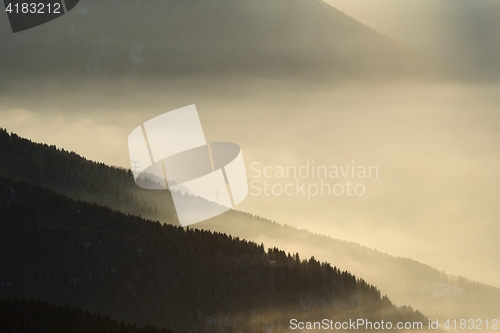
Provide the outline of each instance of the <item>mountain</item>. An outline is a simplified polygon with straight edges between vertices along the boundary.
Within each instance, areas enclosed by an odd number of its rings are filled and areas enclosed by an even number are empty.
[[[74,200],[43,188],[7,178],[0,178],[0,279],[2,287],[0,296],[43,300],[58,305],[76,306],[91,312],[101,312],[116,320],[143,326],[150,324],[180,332],[186,331],[207,332],[231,332],[236,329],[245,332],[288,332],[290,317],[304,321],[328,318],[339,322],[359,317],[372,321],[425,323],[428,318],[408,307],[397,308],[374,287],[347,272],[318,261],[313,257],[304,261],[298,256],[273,248],[265,252],[263,246],[223,234],[173,226],[145,220],[139,217],[123,214],[98,205]]]
[[[496,33],[500,28],[500,3],[495,0],[484,0],[476,1],[458,0],[454,1],[436,0],[401,1],[395,0],[359,0],[355,1],[335,0],[325,0],[330,4],[377,30],[415,48],[455,66],[475,79],[484,83],[498,83],[500,79],[500,69],[498,65],[500,61],[500,36]],[[386,8],[392,8],[389,12]]]
[[[464,80],[464,75],[457,70],[371,29],[320,0],[170,0],[166,1],[114,0],[102,1],[81,1],[77,7],[63,17],[38,27],[13,35],[5,21],[0,36],[0,43],[5,51],[0,53],[0,71],[4,77],[17,81],[37,77],[47,80],[58,78],[69,82],[98,77],[111,78],[135,77],[144,78],[206,77],[213,78],[224,76],[244,80],[255,77],[278,79],[290,78],[312,80],[342,81],[427,80]]]
[[[463,278],[449,276],[431,267],[406,258],[396,258],[362,246],[297,229],[245,213],[231,211],[195,226],[233,235],[248,240],[253,240],[259,244],[263,242],[268,247],[277,247],[293,253],[299,249],[302,256],[314,256],[322,261],[328,261],[363,278],[377,286],[397,304],[410,304],[429,316],[441,318],[451,318],[463,316],[496,317],[500,314],[500,291],[496,288],[473,282]],[[42,186],[79,200],[97,203],[125,213],[137,215],[171,224],[177,224],[174,207],[167,191],[149,191],[138,188],[135,184],[131,172],[86,160],[75,153],[67,152],[45,144],[38,144],[9,133],[0,130],[0,175],[16,180]]]
[[[172,333],[170,330],[157,328],[149,325],[142,328],[121,322],[113,321],[107,316],[101,314],[90,313],[79,308],[61,307],[52,305],[47,302],[28,300],[8,299],[0,299],[0,330],[3,332],[33,333],[46,332],[56,333],[79,332],[100,332],[117,333],[121,332],[138,333]]]

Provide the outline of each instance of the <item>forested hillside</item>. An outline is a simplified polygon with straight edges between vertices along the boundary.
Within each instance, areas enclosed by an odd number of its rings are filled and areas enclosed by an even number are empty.
[[[469,281],[464,278],[451,277],[431,267],[406,258],[396,258],[362,246],[297,229],[245,213],[230,210],[224,214],[196,225],[195,227],[221,232],[259,243],[264,242],[267,247],[277,247],[292,252],[300,251],[305,255],[315,257],[323,261],[331,262],[364,278],[379,288],[397,304],[411,305],[430,316],[444,318],[457,317],[465,315],[497,317],[500,313],[500,291],[496,288]],[[141,189],[135,185],[131,172],[86,160],[73,152],[67,152],[45,144],[34,143],[15,134],[8,134],[6,130],[0,130],[0,175],[45,187],[79,200],[96,203],[122,212],[176,225],[178,223],[169,191],[154,191]],[[395,278],[400,283],[393,283]]]
[[[171,328],[175,331],[231,332],[235,327],[244,332],[260,332],[271,328],[275,332],[287,331],[290,318],[305,320],[329,318],[341,321],[351,318],[392,321],[427,321],[423,315],[405,307],[398,309],[374,287],[347,272],[313,259],[301,260],[298,254],[290,255],[276,248],[265,251],[263,246],[219,233],[179,227],[148,221],[136,216],[122,214],[97,205],[74,200],[43,188],[5,178],[0,178],[0,271],[1,297],[40,299],[59,305],[77,306],[88,311],[105,313],[115,320],[129,322],[142,326],[150,324]]]
[[[126,324],[122,322],[113,321],[107,316],[101,314],[90,313],[81,309],[67,306],[61,307],[50,304],[46,302],[31,300],[8,299],[0,299],[0,331],[14,333],[59,333],[78,332],[121,333],[173,333],[169,330],[165,329],[159,329],[150,325],[140,328],[135,325]]]
[[[10,135],[4,130],[0,130],[0,175],[6,176],[42,186],[84,201],[95,202],[123,212],[150,218],[160,215],[167,219],[171,223],[175,223],[176,216],[170,214],[175,213],[169,193],[165,191],[154,191],[144,190],[136,186],[133,179],[132,173],[124,170],[106,166],[105,164],[88,161],[73,152],[67,152],[45,144],[35,144],[14,134]],[[147,203],[152,201],[164,203],[154,207]]]

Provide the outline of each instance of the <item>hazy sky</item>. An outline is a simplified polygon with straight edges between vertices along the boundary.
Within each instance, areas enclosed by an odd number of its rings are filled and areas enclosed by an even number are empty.
[[[425,53],[436,57],[456,66],[479,81],[494,82],[500,81],[500,36],[497,32],[500,28],[500,2],[493,0],[481,0],[475,1],[461,0],[324,0],[328,3],[363,23],[380,32],[412,46]]]
[[[249,166],[256,161],[262,166],[302,166],[308,161],[317,165],[345,167],[355,165],[378,167],[378,179],[325,179],[331,186],[348,181],[364,184],[365,192],[363,196],[316,196],[309,199],[305,195],[249,196],[238,209],[312,231],[355,242],[398,256],[405,256],[431,265],[438,269],[500,287],[498,236],[500,232],[498,203],[500,155],[499,144],[498,86],[491,82],[487,85],[415,84],[402,78],[400,82],[376,86],[362,82],[332,85],[328,87],[313,86],[303,81],[283,83],[273,79],[257,80],[235,78],[225,81],[219,77],[200,82],[187,77],[167,80],[153,79],[145,80],[135,79],[132,73],[129,77],[88,80],[80,82],[61,79],[55,83],[36,76],[32,81],[0,81],[0,126],[35,141],[55,144],[94,160],[128,168],[127,136],[136,126],[157,115],[187,105],[196,104],[208,141],[228,141],[241,145],[249,177],[256,174]],[[342,10],[378,30],[432,51],[477,75],[494,82],[496,67],[495,34],[480,33],[485,26],[473,22],[497,22],[463,15],[466,2],[446,2],[432,1],[348,0],[332,0]],[[93,52],[89,64],[98,63],[116,50],[108,49],[109,39],[103,35]],[[264,179],[279,187],[291,183],[320,184],[321,179]],[[490,12],[494,2],[486,1],[465,12]],[[48,30],[37,31],[52,42],[61,36]],[[473,41],[474,48],[466,47]],[[123,39],[117,38],[119,47]]]
[[[499,102],[494,89],[478,91],[467,87],[436,86],[432,87],[388,87],[379,89],[364,87],[346,87],[314,92],[303,88],[302,93],[269,89],[275,93],[251,93],[243,88],[223,92],[216,89],[188,89],[182,84],[166,88],[145,86],[143,91],[118,98],[122,86],[116,84],[111,87],[92,88],[56,101],[48,96],[37,96],[34,101],[12,97],[0,99],[2,126],[36,141],[47,142],[109,164],[128,167],[127,139],[129,132],[139,124],[161,113],[196,102],[208,141],[233,141],[241,146],[250,182],[258,173],[250,168],[251,163],[258,162],[262,166],[303,166],[308,160],[318,165],[346,167],[351,165],[377,166],[379,177],[370,179],[323,179],[332,186],[349,180],[353,183],[363,183],[366,193],[362,196],[316,196],[309,199],[303,195],[249,195],[238,209],[337,238],[349,240],[398,256],[406,256],[431,265],[441,270],[499,286],[497,261],[500,256],[497,244],[499,208],[497,204],[500,160],[498,147],[500,119],[496,107]],[[295,178],[260,178],[262,191],[264,180],[279,186],[297,182]],[[298,179],[302,184],[320,184],[320,178]],[[72,113],[63,112],[72,102],[80,101]]]

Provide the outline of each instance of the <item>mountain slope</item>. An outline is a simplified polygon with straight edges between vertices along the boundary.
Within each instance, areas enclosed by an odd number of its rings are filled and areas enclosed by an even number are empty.
[[[0,297],[40,299],[61,305],[77,306],[89,311],[105,313],[115,320],[129,322],[142,326],[149,324],[171,328],[177,331],[217,332],[232,331],[234,327],[242,331],[260,331],[264,326],[275,332],[288,332],[288,319],[295,318],[305,321],[312,318],[329,318],[341,321],[356,318],[365,318],[373,321],[410,322],[427,322],[423,315],[407,307],[397,308],[374,287],[348,273],[314,259],[304,260],[274,248],[265,252],[262,246],[222,234],[176,227],[122,214],[100,206],[73,200],[46,189],[0,177],[0,279],[2,286]]]
[[[161,1],[115,0],[103,1],[87,0],[63,17],[47,24],[18,34],[0,33],[0,42],[9,51],[0,53],[0,71],[14,79],[40,75],[62,77],[72,81],[88,77],[161,77],[226,76],[244,79],[249,77],[288,78],[337,81],[354,80],[461,80],[465,77],[452,67],[422,54],[365,26],[320,0],[177,0]]]
[[[498,65],[500,61],[500,36],[496,33],[500,28],[500,2],[493,0],[470,1],[464,0],[449,1],[443,0],[430,0],[408,1],[403,2],[398,0],[357,0],[353,1],[337,0],[325,0],[329,3],[373,28],[395,38],[424,52],[455,66],[476,79],[486,83],[498,83],[500,79],[500,69]],[[379,10],[382,8],[391,8],[391,11]]]
[[[375,284],[397,304],[411,305],[432,317],[449,318],[464,316],[497,317],[500,313],[500,291],[496,288],[472,282],[462,278],[451,277],[428,266],[405,258],[396,258],[358,245],[286,226],[244,213],[235,211],[231,211],[222,215],[197,225],[197,227],[226,233],[259,243],[264,242],[267,247],[278,247],[293,253],[298,249],[302,256],[314,256],[323,261],[331,262],[364,278],[371,283]],[[77,199],[98,203],[126,213],[138,215],[172,224],[177,224],[174,207],[167,191],[147,191],[137,187],[130,172],[85,160],[74,153],[69,153],[56,149],[56,147],[33,143],[14,134],[10,135],[5,131],[0,131],[0,175],[46,187]]]
[[[61,307],[57,307],[46,302],[29,300],[31,301],[11,299],[8,298],[0,300],[0,330],[3,332],[35,332],[67,333],[68,331],[77,332],[97,332],[120,333],[126,332],[133,333],[171,333],[171,331],[166,329],[160,329],[150,326],[139,328],[136,326],[117,322],[112,320],[108,317],[101,314],[92,314],[77,308]]]

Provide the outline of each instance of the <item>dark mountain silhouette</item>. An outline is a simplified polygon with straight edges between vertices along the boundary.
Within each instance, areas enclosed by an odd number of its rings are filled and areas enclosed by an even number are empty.
[[[64,17],[18,34],[0,33],[0,43],[7,52],[0,53],[0,71],[4,77],[14,79],[42,76],[46,81],[54,76],[73,81],[88,77],[161,77],[165,78],[198,76],[209,77],[225,76],[242,78],[251,77],[318,79],[331,81],[402,80],[462,80],[465,76],[449,65],[431,58],[371,29],[320,0],[170,0],[166,1],[110,0],[106,1],[88,0],[82,2]]]
[[[360,276],[377,286],[397,304],[410,304],[430,316],[451,318],[465,315],[497,317],[500,313],[500,291],[496,288],[473,282],[464,278],[452,277],[431,267],[406,258],[396,258],[362,246],[301,230],[237,211],[230,211],[194,226],[233,235],[245,239],[294,252],[299,249],[303,256],[314,256],[324,261],[331,262]],[[86,160],[76,154],[60,150],[53,146],[35,143],[0,130],[0,175],[45,187],[79,200],[97,203],[128,214],[140,215],[146,218],[177,225],[174,207],[167,191],[150,191],[141,189],[136,186],[130,171],[112,167]]]
[[[347,272],[318,261],[313,257],[305,260],[275,248],[264,251],[263,246],[223,234],[173,226],[145,220],[139,217],[123,214],[101,206],[74,200],[43,188],[5,178],[0,178],[0,265],[1,297],[40,299],[59,305],[77,306],[88,311],[104,313],[116,320],[144,326],[148,324],[171,328],[176,331],[219,332],[231,332],[235,329],[246,332],[259,332],[270,327],[275,333],[288,331],[290,317],[305,321],[314,318],[330,318],[340,321],[356,318],[365,318],[372,321],[390,321],[395,323],[403,321],[428,322],[423,315],[407,307],[397,308],[374,287]]]
[[[70,308],[69,306],[60,307],[52,305],[47,302],[20,299],[21,300],[6,298],[8,299],[0,299],[0,331],[5,332],[28,333],[66,333],[71,332],[130,333],[172,333],[170,330],[157,328],[149,325],[142,328],[121,322],[113,321],[107,316],[97,313],[91,313],[75,307]]]

